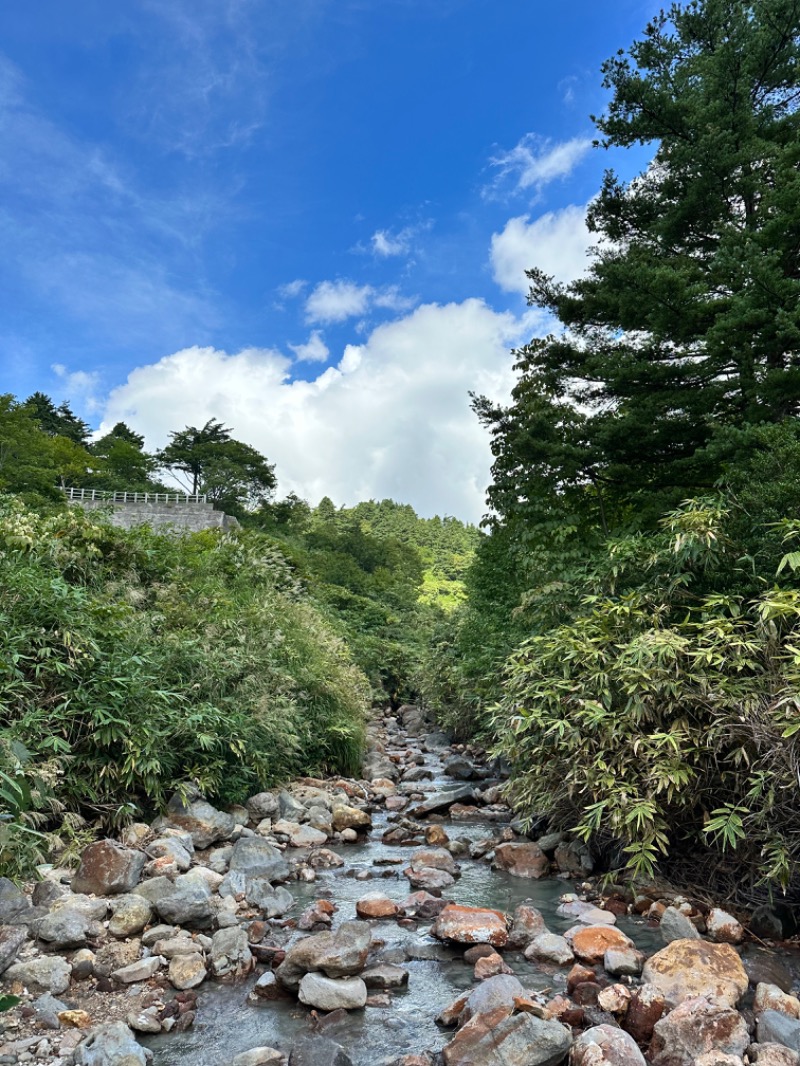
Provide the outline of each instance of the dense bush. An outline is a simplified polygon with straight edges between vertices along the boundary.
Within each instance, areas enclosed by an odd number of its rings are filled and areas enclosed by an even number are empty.
[[[631,873],[651,875],[657,861],[672,851],[687,861],[707,844],[720,851],[736,848],[743,884],[753,872],[786,888],[800,874],[800,815],[796,771],[800,754],[800,592],[790,570],[800,562],[800,553],[787,555],[779,582],[750,597],[728,590],[736,574],[747,562],[729,530],[742,522],[732,505],[718,498],[691,501],[666,518],[660,533],[610,542],[605,560],[576,584],[575,614],[569,621],[526,640],[509,659],[504,695],[493,715],[499,750],[514,763],[513,797],[523,812],[547,812],[558,826],[576,829],[585,839],[602,834],[622,844]],[[800,526],[784,522],[784,535],[792,539]]]
[[[137,810],[153,811],[179,782],[193,780],[209,797],[229,802],[293,774],[325,771],[354,773],[359,767],[369,687],[343,644],[301,590],[280,552],[264,535],[205,533],[185,536],[159,535],[145,528],[126,533],[76,509],[42,517],[7,497],[0,507],[0,739],[24,745],[30,762],[12,767],[10,777],[21,782],[46,765],[57,778],[57,796],[64,809],[114,824]]]

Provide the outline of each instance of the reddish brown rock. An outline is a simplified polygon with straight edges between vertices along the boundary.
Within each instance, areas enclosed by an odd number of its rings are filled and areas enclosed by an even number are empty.
[[[467,992],[460,996],[448,1006],[444,1008],[436,1018],[438,1024],[448,1028],[456,1025],[464,1009],[471,993]]]
[[[359,918],[366,919],[391,919],[397,917],[400,912],[400,907],[382,893],[375,892],[367,894],[356,903],[356,912]]]
[[[570,995],[575,987],[579,984],[596,980],[596,974],[594,969],[585,966],[577,962],[570,970],[567,976],[567,991]]]
[[[631,940],[615,926],[603,926],[574,927],[565,933],[565,938],[570,945],[574,953],[579,960],[591,964],[602,963],[606,951],[610,949],[632,948],[634,946]]]
[[[725,944],[715,944],[700,940],[675,940],[647,961],[643,969],[643,982],[655,985],[662,993],[669,1006],[676,1007],[685,1000],[697,996],[708,995],[723,1006],[735,1006],[747,990],[748,977],[740,958],[732,946]]]
[[[429,825],[425,831],[425,836],[426,844],[433,847],[444,847],[449,841],[449,837],[441,825]]]
[[[547,874],[549,867],[549,861],[547,857],[537,844],[530,842],[528,843],[504,843],[497,846],[495,850],[495,862],[498,868],[505,870],[514,876],[532,879],[539,879]]]
[[[741,1057],[749,1045],[750,1039],[745,1019],[733,1009],[710,1001],[704,997],[694,997],[685,1000],[656,1024],[650,1048],[650,1055],[653,1066],[694,1066],[700,1056],[712,1051]]]
[[[100,840],[91,844],[82,852],[79,866],[71,882],[72,892],[100,895],[107,895],[131,892],[139,882],[146,859],[144,853],[125,848],[112,840]]]
[[[496,1063],[505,1066],[557,1066],[564,1060],[572,1042],[572,1032],[557,1021],[545,1020],[528,1013],[520,1013],[500,1020],[492,1015],[478,1015],[464,1026],[442,1051],[444,1066],[474,1066],[479,1063]]]
[[[512,974],[513,970],[507,965],[499,954],[495,953],[479,959],[476,963],[474,969],[474,976],[476,980],[484,980],[502,974]]]
[[[645,1066],[646,1060],[632,1038],[626,1033],[612,1025],[603,1025],[591,1028],[579,1035],[571,1050],[570,1057],[570,1066]]]
[[[491,945],[485,944],[478,944],[466,950],[464,954],[464,962],[469,965],[474,965],[479,959],[488,957],[495,954],[495,950]]]
[[[666,1004],[662,993],[653,985],[645,984],[633,990],[623,1024],[624,1029],[640,1044],[647,1044],[651,1039],[655,1024],[660,1020],[666,1009]]]
[[[494,910],[466,907],[450,903],[439,915],[431,930],[432,935],[440,939],[466,944],[479,944],[488,943],[495,947],[504,947],[508,941],[507,921],[504,913]]]

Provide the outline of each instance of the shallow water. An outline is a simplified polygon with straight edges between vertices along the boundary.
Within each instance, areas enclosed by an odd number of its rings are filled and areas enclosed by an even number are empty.
[[[472,967],[463,964],[463,950],[444,946],[430,936],[425,922],[416,930],[404,930],[393,922],[372,922],[373,943],[382,942],[370,957],[370,964],[392,949],[435,956],[400,962],[410,973],[407,990],[392,993],[392,1006],[349,1013],[343,1022],[325,1033],[344,1047],[356,1066],[378,1066],[406,1053],[439,1050],[449,1038],[433,1021],[440,1011],[473,984]],[[251,1005],[246,999],[255,977],[231,987],[206,981],[198,991],[198,1011],[194,1028],[183,1034],[166,1034],[142,1040],[155,1052],[154,1066],[226,1066],[237,1053],[265,1044],[287,1053],[298,1035],[309,1030],[309,1009],[292,1000]],[[374,828],[366,842],[335,847],[346,863],[338,870],[320,871],[314,884],[292,883],[286,886],[296,898],[295,917],[315,898],[328,898],[338,905],[334,925],[355,917],[355,902],[369,891],[381,891],[398,903],[411,892],[401,866],[387,868],[390,874],[365,881],[347,875],[347,870],[384,870],[373,865],[377,859],[397,857],[407,861],[414,848],[382,845],[380,838],[389,823],[385,811],[373,816]],[[531,901],[541,912],[550,931],[562,933],[575,922],[555,915],[560,896],[574,889],[573,882],[552,878],[537,881],[514,877],[476,860],[460,857],[461,877],[444,895],[458,903],[512,912],[522,901]],[[521,954],[506,953],[507,960],[523,984],[532,990],[564,987],[566,970],[528,964]],[[652,929],[627,917],[617,922],[642,950],[650,953],[662,945]],[[451,839],[479,840],[497,830],[493,825],[452,822],[444,826]],[[453,781],[437,776],[432,784],[443,791],[453,787]],[[439,774],[439,759],[428,755],[425,763]]]

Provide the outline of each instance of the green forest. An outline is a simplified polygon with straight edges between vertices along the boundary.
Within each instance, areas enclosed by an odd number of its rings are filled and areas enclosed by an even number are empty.
[[[706,884],[732,867],[741,891],[800,886],[800,285],[800,4],[795,0],[700,0],[671,8],[602,68],[610,104],[595,120],[597,149],[648,146],[653,161],[631,182],[608,171],[588,210],[594,249],[586,275],[564,286],[530,263],[530,304],[547,314],[551,332],[516,351],[516,383],[507,406],[474,394],[472,408],[490,437],[494,461],[481,530],[450,517],[422,518],[401,501],[366,501],[351,508],[279,496],[280,471],[219,421],[176,429],[161,452],[147,453],[141,436],[122,422],[100,438],[68,407],[43,394],[0,400],[0,792],[8,812],[0,827],[0,866],[20,876],[54,843],[69,849],[99,825],[115,825],[158,806],[187,777],[212,797],[229,802],[296,773],[359,771],[364,724],[371,703],[423,702],[455,737],[485,743],[512,766],[510,793],[518,812],[576,832],[633,877],[652,877],[659,868]],[[65,504],[63,487],[173,492],[177,483],[238,519],[238,530],[174,536],[143,528],[127,533]]]

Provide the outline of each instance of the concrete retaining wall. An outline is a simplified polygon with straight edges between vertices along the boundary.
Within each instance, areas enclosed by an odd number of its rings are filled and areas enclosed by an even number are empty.
[[[220,511],[215,510],[212,504],[207,502],[146,502],[129,502],[125,503],[87,500],[79,501],[71,501],[72,506],[81,506],[87,510],[109,510],[111,514],[111,521],[114,526],[129,529],[135,526],[147,524],[155,528],[164,527],[171,527],[178,531],[195,532],[212,528],[229,529],[238,526],[237,520]]]

